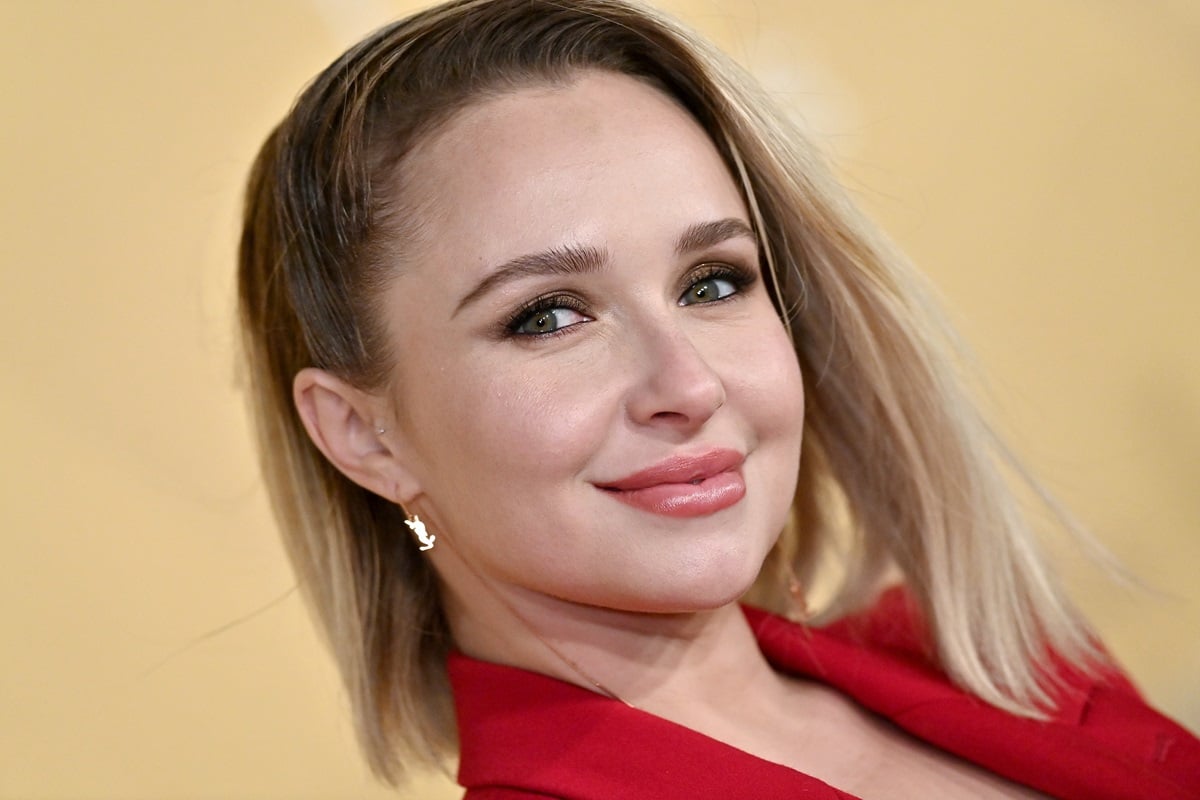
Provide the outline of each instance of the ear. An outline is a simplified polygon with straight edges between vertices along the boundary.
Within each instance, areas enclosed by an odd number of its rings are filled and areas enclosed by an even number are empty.
[[[315,368],[305,368],[298,373],[293,382],[293,397],[298,413],[311,440],[330,462],[355,483],[381,496],[400,503],[419,494],[420,487],[414,475],[398,454],[398,448],[389,444],[386,432],[379,432],[385,406],[381,399],[355,387],[327,371]]]

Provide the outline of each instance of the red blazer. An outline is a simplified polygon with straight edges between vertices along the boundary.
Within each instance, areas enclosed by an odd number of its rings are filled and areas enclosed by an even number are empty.
[[[917,737],[1009,779],[1063,800],[1200,799],[1200,740],[1147,705],[1125,677],[1115,671],[1097,682],[1067,670],[1058,712],[1048,722],[1019,718],[986,704],[953,685],[925,658],[905,594],[892,590],[867,614],[820,629],[809,629],[750,607],[744,610],[763,652],[777,670],[828,684]],[[684,727],[559,680],[520,669],[482,662],[455,652],[448,664],[457,710],[461,755],[458,780],[467,789],[465,800],[508,800],[512,798],[569,798],[573,800],[691,800],[853,798],[817,779],[749,754]]]

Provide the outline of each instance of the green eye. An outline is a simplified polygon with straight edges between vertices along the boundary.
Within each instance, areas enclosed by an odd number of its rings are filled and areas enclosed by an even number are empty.
[[[680,299],[680,305],[687,305],[712,302],[736,294],[737,288],[732,281],[715,277],[710,277],[696,282],[689,287]]]
[[[522,335],[539,335],[552,333],[587,320],[585,316],[579,312],[569,308],[561,307],[554,307],[545,309],[535,310],[519,321],[513,329],[515,333]]]

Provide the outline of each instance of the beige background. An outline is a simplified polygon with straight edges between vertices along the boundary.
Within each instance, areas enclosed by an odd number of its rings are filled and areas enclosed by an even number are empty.
[[[0,795],[5,798],[379,798],[354,750],[337,681],[294,594],[254,468],[233,365],[232,264],[241,182],[256,146],[304,82],[362,33],[409,8],[405,2],[7,2],[0,4],[2,237],[0,426],[5,449],[0,506]],[[1066,562],[1083,602],[1108,642],[1158,704],[1200,729],[1200,513],[1200,146],[1200,6],[1180,0],[1022,0],[1009,2],[675,2],[668,4],[758,72],[809,125],[835,158],[853,190],[937,284],[989,377],[1001,424],[1047,482],[1155,592],[1137,592],[1082,577],[1077,557]],[[404,796],[453,797],[455,791],[421,783]]]

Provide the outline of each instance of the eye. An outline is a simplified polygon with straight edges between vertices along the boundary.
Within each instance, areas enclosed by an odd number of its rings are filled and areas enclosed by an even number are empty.
[[[533,336],[550,334],[589,320],[584,314],[572,308],[560,306],[532,309],[515,320],[511,327],[512,332],[518,335]]]
[[[710,276],[696,281],[690,285],[680,298],[679,305],[686,305],[708,303],[723,299],[733,295],[738,291],[738,284],[730,277]]]

